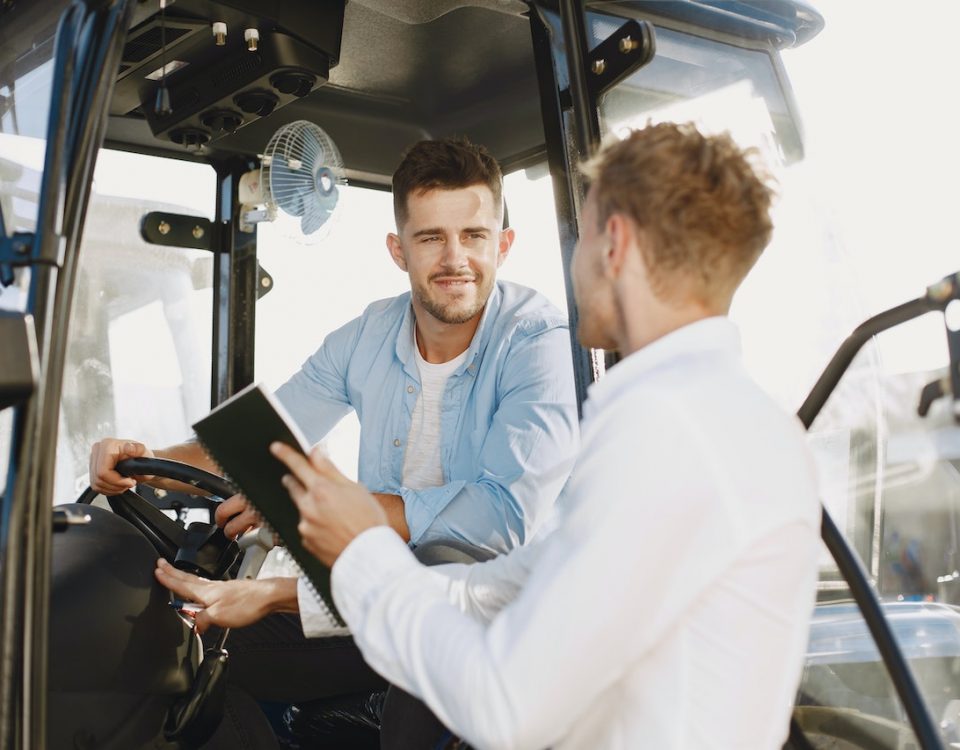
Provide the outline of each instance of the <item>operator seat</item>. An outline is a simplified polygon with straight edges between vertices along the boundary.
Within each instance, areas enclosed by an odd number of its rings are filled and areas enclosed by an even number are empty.
[[[169,604],[169,593],[153,578],[158,552],[130,523],[108,510],[92,505],[57,506],[90,516],[90,523],[72,526],[53,536],[49,646],[47,744],[51,748],[88,748],[126,750],[164,747],[163,726],[171,705],[188,692],[200,661],[200,640]]]

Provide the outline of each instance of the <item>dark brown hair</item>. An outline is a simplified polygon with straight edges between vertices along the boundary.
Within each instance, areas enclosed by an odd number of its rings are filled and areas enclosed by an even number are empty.
[[[740,148],[728,134],[705,136],[692,124],[662,123],[633,131],[628,137],[605,147],[581,169],[591,181],[601,230],[612,213],[620,213],[630,218],[647,237],[644,258],[653,289],[664,300],[674,294],[692,294],[702,302],[727,302],[770,240],[773,225],[769,214],[773,196],[770,177],[756,164],[757,150]]]
[[[502,212],[502,172],[497,162],[485,148],[471,143],[466,138],[449,138],[437,140],[426,140],[416,143],[406,151],[400,164],[393,176],[392,186],[395,216],[398,228],[408,219],[407,198],[413,192],[421,193],[433,189],[457,189],[479,184],[487,186],[493,195],[495,205]]]

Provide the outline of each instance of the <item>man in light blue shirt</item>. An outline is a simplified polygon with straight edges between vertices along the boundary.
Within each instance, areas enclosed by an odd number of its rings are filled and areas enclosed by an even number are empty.
[[[498,553],[524,543],[560,491],[568,473],[577,428],[566,319],[540,295],[516,284],[495,282],[464,360],[448,377],[442,399],[440,418],[442,485],[415,489],[403,485],[402,470],[406,452],[419,449],[407,441],[421,388],[414,338],[415,317],[410,293],[372,304],[361,316],[331,334],[303,368],[277,391],[277,396],[304,429],[309,442],[320,440],[351,408],[356,410],[361,424],[359,480],[369,488],[401,498],[410,543],[417,544],[439,540],[457,540]]]
[[[387,236],[387,247],[396,265],[410,276],[411,292],[371,304],[362,315],[331,334],[277,395],[311,442],[319,440],[353,408],[361,424],[359,478],[382,505],[393,528],[413,546],[440,541],[466,545],[487,553],[503,552],[526,542],[549,510],[571,470],[576,449],[578,424],[567,325],[564,316],[540,294],[515,284],[496,281],[496,270],[508,255],[515,233],[503,227],[502,172],[486,150],[463,141],[422,141],[407,152],[392,181],[397,232]],[[312,599],[294,578],[211,583],[204,603],[212,623],[232,627],[259,624],[231,634],[232,679],[261,700],[291,701],[366,688],[367,671],[351,643],[338,655],[332,644],[304,641],[295,611],[308,618]],[[122,458],[154,455],[215,469],[195,441],[153,452],[137,442],[109,439],[94,445],[91,457],[91,485],[99,491],[115,495],[134,484],[113,470]],[[216,515],[229,537],[240,533],[254,522],[241,497],[222,503]],[[241,737],[219,737],[217,744],[235,746]]]

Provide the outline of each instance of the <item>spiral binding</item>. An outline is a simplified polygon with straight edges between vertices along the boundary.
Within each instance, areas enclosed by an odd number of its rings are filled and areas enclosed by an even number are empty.
[[[305,581],[308,588],[316,601],[320,603],[323,612],[333,626],[338,627],[346,627],[346,623],[339,615],[337,611],[331,607],[325,595],[318,591],[312,579],[303,572],[303,568],[300,561],[292,549],[287,545],[285,541],[254,506],[255,515],[260,519],[261,523],[265,526],[278,538],[283,542],[284,546],[291,557],[299,573],[299,577]],[[332,598],[332,589],[330,595]]]

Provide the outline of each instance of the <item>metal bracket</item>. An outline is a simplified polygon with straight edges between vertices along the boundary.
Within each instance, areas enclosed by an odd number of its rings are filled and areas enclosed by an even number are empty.
[[[273,289],[274,285],[274,278],[260,265],[258,260],[257,300],[260,299]]]
[[[222,235],[220,226],[205,218],[155,211],[146,214],[141,221],[140,232],[145,242],[160,246],[206,250],[212,252],[220,252]],[[274,288],[273,277],[258,263],[257,296],[258,300]]]
[[[185,215],[154,211],[146,214],[141,221],[140,233],[145,242],[156,245],[171,247],[199,249],[216,252],[219,246],[219,228],[208,219]]]
[[[39,376],[39,355],[33,318],[30,314],[0,310],[0,410],[23,402],[35,392]]]
[[[952,394],[952,411],[955,421],[960,423],[960,330],[953,330],[945,323],[949,355],[950,366],[949,373],[950,386]]]
[[[952,329],[946,315],[948,307],[960,300],[960,272],[948,276],[927,288],[926,299],[933,303],[943,313],[949,356],[949,368],[947,376],[927,384],[922,390],[917,413],[922,417],[926,416],[933,402],[947,395],[952,396],[952,411],[955,421],[960,423],[960,328]]]
[[[590,95],[594,103],[607,91],[651,61],[656,53],[656,45],[654,27],[647,21],[629,20],[588,54],[586,64],[589,73],[587,80]],[[562,108],[567,109],[572,108],[572,100],[569,88],[562,90],[559,95]]]
[[[32,256],[34,237],[32,233],[17,232],[10,236],[0,236],[0,289],[9,286],[14,282],[14,267],[30,265],[36,261]]]

